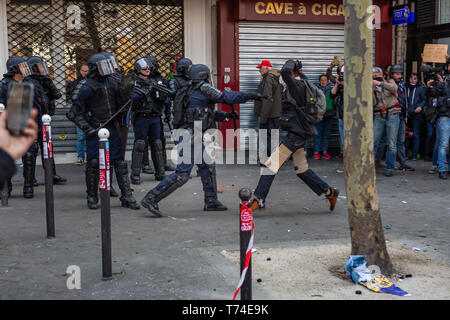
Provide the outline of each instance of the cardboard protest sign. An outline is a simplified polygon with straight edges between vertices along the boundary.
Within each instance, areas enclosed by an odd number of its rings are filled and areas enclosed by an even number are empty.
[[[446,57],[448,50],[448,45],[446,44],[425,44],[423,55],[423,62],[440,63],[446,63]]]

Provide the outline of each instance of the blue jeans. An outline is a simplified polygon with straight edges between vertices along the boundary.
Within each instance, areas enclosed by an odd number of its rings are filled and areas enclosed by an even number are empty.
[[[395,115],[389,115],[387,119],[380,117],[376,117],[374,120],[374,153],[378,148],[379,144],[385,129],[386,131],[386,141],[388,148],[386,158],[386,170],[390,171],[394,170],[395,166],[395,161],[397,153],[397,141],[400,123],[400,118],[399,113]]]
[[[438,164],[439,172],[447,172],[447,149],[449,145],[450,135],[450,117],[439,117],[437,121],[436,129],[438,137],[439,144],[438,145]]]
[[[428,122],[426,123],[427,133],[425,149],[425,154],[428,155],[430,155],[432,151],[433,153],[433,158],[434,156],[434,145],[432,145],[433,136],[435,135],[435,124],[433,124]],[[437,164],[437,159],[436,162]]]
[[[406,123],[404,119],[400,120],[398,133],[397,142],[397,153],[400,165],[404,167],[407,163],[407,160],[405,143],[405,139]]]
[[[77,143],[76,147],[77,153],[78,158],[85,160],[85,145],[86,135],[84,131],[77,127]]]
[[[314,192],[319,196],[325,193],[330,187],[326,182],[322,180],[319,176],[310,169],[305,172],[297,175],[300,179],[306,183],[310,188]],[[258,199],[266,199],[276,175],[261,175],[259,182],[254,194]],[[292,133],[288,133],[286,137],[283,139],[281,144],[288,148],[292,153],[296,152],[300,149],[305,149],[305,143],[304,139]]]
[[[413,159],[416,159],[420,149],[420,143],[421,131],[425,121],[425,118],[421,115],[415,115],[415,116],[412,121],[413,137]],[[427,152],[425,152],[425,155],[427,155]],[[432,138],[432,134],[430,139],[431,140]],[[428,136],[427,139],[428,141]]]
[[[340,140],[340,144],[341,152],[343,155],[344,151],[344,121],[343,119],[339,119],[339,126]]]
[[[322,121],[316,124],[317,132],[318,130],[318,135],[314,136],[314,152],[318,152],[322,151],[324,152],[328,151],[329,137],[329,136],[333,122],[333,118],[329,119],[331,120]]]

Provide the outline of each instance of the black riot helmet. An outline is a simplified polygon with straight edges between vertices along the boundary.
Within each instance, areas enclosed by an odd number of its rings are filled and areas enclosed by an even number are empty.
[[[37,56],[33,56],[27,59],[27,63],[33,74],[41,76],[48,76],[49,74],[48,68],[46,63],[41,57]]]
[[[206,81],[210,78],[211,73],[210,69],[205,65],[201,64],[195,64],[194,66],[193,64],[189,71],[189,79],[193,80],[194,81]]]
[[[27,63],[23,57],[19,56],[13,56],[8,59],[6,64],[7,68],[7,74],[5,75],[12,76],[13,76],[20,73],[24,78],[32,74],[30,69]]]
[[[175,76],[181,76],[188,77],[188,74],[190,69],[192,65],[193,64],[191,60],[187,58],[182,58],[177,62],[176,67]]]
[[[295,63],[293,71],[296,71],[294,72],[301,70],[303,67],[302,62],[300,60],[296,60]]]
[[[153,56],[146,56],[145,59],[149,60],[152,65],[153,65],[154,69],[153,71],[158,72],[159,72],[159,63],[157,58]]]
[[[403,67],[397,64],[393,65],[392,65],[389,72],[391,76],[394,73],[403,73]]]
[[[105,55],[101,54],[93,54],[89,59],[87,63],[87,64],[89,68],[89,75],[95,75],[105,77],[115,73],[115,71],[110,59],[108,59]]]
[[[116,57],[112,54],[106,51],[104,51],[100,53],[110,60],[113,67],[115,71],[119,71],[120,68],[119,68]]]
[[[138,60],[137,60],[134,65],[134,70],[136,74],[141,74],[141,71],[147,69],[151,71],[149,72],[153,72],[154,71],[154,67],[152,63],[147,59],[146,58],[142,58]]]

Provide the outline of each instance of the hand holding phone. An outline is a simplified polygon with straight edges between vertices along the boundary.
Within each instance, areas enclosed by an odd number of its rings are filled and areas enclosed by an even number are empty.
[[[28,122],[33,104],[34,86],[30,83],[12,83],[8,89],[7,108],[9,116],[8,117],[7,127],[11,134],[17,136],[24,135],[24,131],[28,126]]]

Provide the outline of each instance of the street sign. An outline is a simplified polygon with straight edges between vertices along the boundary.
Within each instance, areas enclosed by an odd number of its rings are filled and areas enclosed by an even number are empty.
[[[406,5],[403,9],[395,10],[393,13],[392,21],[392,25],[399,25],[404,24],[411,23],[415,21],[415,13],[410,11],[410,9]]]

